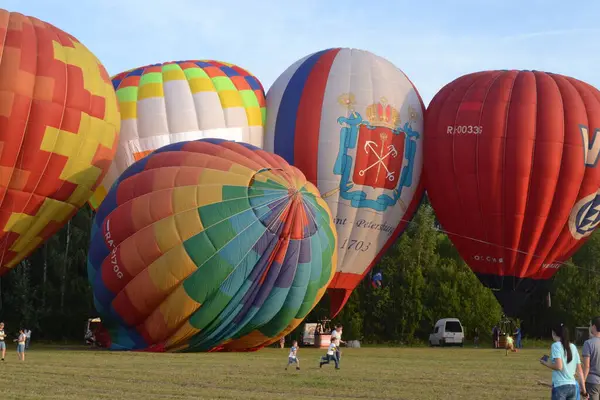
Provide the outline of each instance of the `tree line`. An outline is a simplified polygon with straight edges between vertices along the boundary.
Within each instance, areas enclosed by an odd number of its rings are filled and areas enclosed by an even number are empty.
[[[438,230],[433,210],[426,200],[404,233],[372,270],[383,273],[383,288],[372,289],[369,274],[354,292],[344,308],[334,321],[344,324],[344,339],[358,339],[368,343],[413,344],[426,341],[435,322],[440,318],[451,317],[459,318],[470,336],[477,327],[482,338],[491,336],[491,329],[501,318],[502,310],[492,292],[483,286],[461,258],[446,235]],[[86,206],[80,210],[68,224],[18,266],[0,278],[0,320],[5,321],[9,333],[18,331],[19,326],[32,329],[34,340],[82,342],[86,319],[96,316],[91,289],[87,277],[87,256],[93,212]],[[600,269],[595,263],[600,257],[600,232],[596,232],[580,250],[557,273],[549,286],[552,301],[549,308],[546,301],[547,291],[533,294],[519,317],[525,336],[535,338],[548,338],[550,324],[558,319],[572,327],[587,325],[591,316],[599,312]],[[329,299],[326,295],[304,321],[315,322],[328,315]],[[302,324],[291,336],[300,339]]]

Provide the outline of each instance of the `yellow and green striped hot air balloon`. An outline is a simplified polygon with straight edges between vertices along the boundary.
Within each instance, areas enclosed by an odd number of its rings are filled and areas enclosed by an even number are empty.
[[[107,174],[89,202],[94,209],[98,208],[111,186],[122,172],[136,161],[165,145],[204,138],[217,138],[244,142],[262,148],[266,111],[265,93],[260,81],[247,71],[235,65],[211,60],[190,60],[155,64],[133,69],[114,76],[112,80],[119,102],[121,113],[121,135],[116,154]]]

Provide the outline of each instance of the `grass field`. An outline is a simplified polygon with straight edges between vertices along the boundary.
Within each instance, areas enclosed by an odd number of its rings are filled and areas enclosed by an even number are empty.
[[[272,399],[544,399],[550,398],[550,389],[537,385],[537,380],[550,381],[550,370],[540,365],[538,360],[541,355],[548,353],[549,349],[524,350],[516,354],[504,355],[504,351],[489,349],[451,348],[377,348],[343,349],[340,371],[335,370],[332,365],[318,369],[318,359],[323,352],[316,349],[301,348],[299,352],[301,370],[284,370],[289,350],[268,348],[255,353],[159,354],[96,351],[83,348],[63,349],[52,347],[34,347],[28,352],[24,363],[18,361],[15,348],[9,345],[6,361],[0,365],[1,398],[37,399],[41,398],[56,399]]]

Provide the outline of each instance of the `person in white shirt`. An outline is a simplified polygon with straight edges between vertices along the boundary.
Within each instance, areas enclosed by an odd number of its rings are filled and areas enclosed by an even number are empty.
[[[346,343],[341,339],[342,337],[342,331],[343,327],[341,324],[337,324],[334,329],[331,333],[331,340],[337,339],[339,342],[337,347],[336,348],[336,355],[338,362],[339,363],[341,359],[341,353],[340,349],[339,344],[344,343]]]
[[[321,357],[320,362],[320,367],[321,369],[323,364],[329,364],[332,359],[335,363],[335,368],[340,370],[339,365],[339,361],[336,355],[336,349],[338,348],[339,344],[339,339],[337,339],[337,338],[332,340],[328,348],[328,350],[326,356]]]
[[[4,329],[4,323],[2,322],[0,322],[0,348],[2,356],[1,361],[5,361],[6,345],[5,341],[6,335]]]
[[[28,349],[29,349],[30,342],[31,336],[31,330],[27,329],[25,329],[24,332],[26,339],[25,348]]]
[[[288,356],[288,363],[285,369],[286,371],[290,365],[294,363],[296,364],[296,370],[300,370],[299,364],[299,360],[297,356],[298,344],[296,340],[294,340]]]

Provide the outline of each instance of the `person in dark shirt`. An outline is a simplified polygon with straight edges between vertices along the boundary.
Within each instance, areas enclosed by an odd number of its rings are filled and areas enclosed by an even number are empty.
[[[496,325],[495,325],[492,332],[493,336],[494,346],[495,349],[499,348],[499,342],[500,330],[498,326]]]
[[[589,400],[600,400],[600,316],[598,317],[594,317],[591,321],[590,331],[591,337],[584,344],[582,352],[583,369],[585,381],[586,391],[589,395]]]

